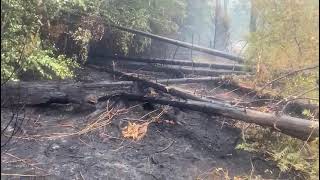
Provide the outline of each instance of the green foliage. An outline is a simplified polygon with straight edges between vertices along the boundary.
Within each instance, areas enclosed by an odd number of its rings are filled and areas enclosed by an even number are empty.
[[[79,51],[80,57],[77,57],[84,62],[86,60],[88,52],[88,48],[90,40],[92,37],[92,35],[90,31],[86,29],[82,29],[80,26],[76,31],[72,33],[72,37],[76,42],[79,45],[80,49]]]
[[[254,1],[258,12],[258,19],[257,32],[251,33],[248,39],[248,45],[247,54],[248,64],[256,66],[257,82],[258,84],[262,84],[277,77],[282,73],[283,73],[313,64],[317,64],[319,57],[319,34],[318,30],[319,26],[319,13],[318,1],[313,0],[307,1],[293,1],[289,0],[279,1],[258,0]],[[281,81],[281,83],[277,85],[283,95],[287,95],[307,89],[316,85],[316,81],[319,77],[319,72],[315,70],[307,74],[298,73],[297,77],[290,77]],[[316,98],[318,93],[314,93],[314,98]]]
[[[45,44],[43,40],[40,37],[40,32],[43,25],[41,21],[43,15],[40,9],[39,1],[34,0],[30,1],[12,0],[2,0],[1,3],[1,42],[1,82],[5,82],[9,79],[19,79],[19,76],[27,72],[31,72],[39,74],[43,77],[50,78],[54,76],[61,78],[73,77],[71,69],[77,66],[72,60],[62,55],[55,55],[53,46],[47,45],[48,47],[44,48]]]
[[[319,176],[319,138],[313,141],[308,143],[288,136],[277,132],[272,132],[268,129],[264,129],[257,127],[249,129],[245,135],[245,141],[237,145],[237,149],[240,149],[252,152],[259,152],[267,155],[273,161],[277,162],[277,165],[282,172],[286,172],[291,170],[295,170],[299,172],[308,179],[317,179]]]
[[[119,25],[126,27],[154,33],[157,34],[162,34],[162,35],[175,33],[178,29],[179,25],[181,25],[186,15],[186,4],[185,0],[141,0],[135,1],[120,0],[116,1],[112,1],[105,10],[99,10],[102,12],[100,14],[111,23]],[[133,49],[137,53],[141,52],[150,45],[151,41],[149,38],[146,38],[129,33],[117,30],[113,30],[117,35],[117,40],[116,42],[119,47],[121,47],[122,53],[127,54],[129,51],[129,49]]]
[[[185,17],[185,0],[141,0],[135,1],[119,0],[115,1],[97,0],[75,0],[71,1],[61,0],[32,0],[28,1],[20,0],[1,0],[1,54],[2,60],[1,81],[8,79],[19,79],[19,76],[27,72],[32,72],[44,78],[51,78],[55,77],[64,78],[72,77],[74,74],[72,70],[80,65],[74,62],[82,64],[86,61],[90,42],[99,41],[103,36],[104,32],[112,33],[112,43],[109,48],[111,48],[116,52],[126,54],[130,51],[139,53],[144,51],[144,49],[150,45],[150,39],[139,36],[107,27],[105,27],[106,23],[110,23],[144,31],[150,31],[161,34],[176,32]]]
[[[67,58],[63,55],[60,55],[56,57],[55,56],[51,50],[40,50],[42,49],[34,51],[26,60],[25,64],[21,65],[24,72],[32,70],[37,72],[40,76],[38,77],[42,77],[46,79],[53,79],[54,77],[63,79],[75,76],[73,75],[71,67],[74,68],[78,67],[77,63],[71,59]]]
[[[309,1],[296,1],[286,0],[280,1],[254,0],[255,6],[258,13],[258,17],[257,31],[251,33],[248,39],[248,47],[246,51],[246,58],[249,65],[256,67],[256,85],[262,86],[269,81],[291,71],[312,65],[318,64],[319,52],[319,35],[318,31],[319,25],[319,13],[318,1],[313,0]],[[319,139],[309,143],[275,132],[257,127],[247,130],[244,143],[238,145],[239,149],[267,154],[270,159],[276,162],[281,171],[297,170],[307,179],[319,179]],[[301,72],[278,81],[269,89],[285,97],[294,98],[305,98],[314,99],[313,103],[318,103],[319,95],[319,90],[314,87],[319,87],[317,81],[319,78],[319,69]],[[310,119],[314,119],[312,112],[305,110],[302,114]],[[315,91],[308,91],[313,89]]]
[[[257,84],[262,86],[267,82],[276,78],[285,73],[311,65],[318,64],[319,52],[319,38],[318,27],[319,29],[318,1],[313,0],[309,1],[289,1],[291,0],[277,1],[258,0],[254,3],[258,13],[258,17],[257,31],[250,34],[248,38],[247,63],[256,67],[256,80]],[[318,140],[311,143],[306,143],[279,133],[273,133],[268,130],[257,128],[247,133],[247,142],[238,146],[242,149],[266,153],[274,160],[282,171],[287,171],[292,168],[301,172],[309,179],[318,179],[319,173],[319,154]],[[319,78],[319,71],[316,69],[311,71],[302,72],[284,79],[275,83],[272,90],[277,92],[283,96],[293,98],[303,94],[300,98],[305,98],[319,99],[319,90],[307,92],[318,86],[317,81]],[[314,118],[310,111],[304,111],[303,115],[310,118]],[[318,101],[310,101],[313,103],[318,103]]]

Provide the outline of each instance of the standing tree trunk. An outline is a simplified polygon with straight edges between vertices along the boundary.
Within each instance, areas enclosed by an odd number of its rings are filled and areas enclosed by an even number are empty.
[[[213,43],[214,49],[216,49],[221,51],[225,51],[227,47],[227,45],[229,38],[229,24],[227,8],[228,4],[228,1],[225,0],[222,8],[221,0],[216,0],[215,13],[215,17],[214,21],[215,26],[214,37],[214,45]]]
[[[214,30],[215,28],[214,33],[214,39],[213,48],[216,49],[217,47],[216,48],[217,44],[217,33],[218,21],[218,17],[220,13],[220,0],[216,0],[215,11],[214,22],[215,20],[214,25]]]
[[[257,13],[257,10],[255,5],[255,1],[253,0],[249,1],[251,2],[251,6],[250,17],[250,24],[249,28],[250,32],[255,32],[256,30]]]

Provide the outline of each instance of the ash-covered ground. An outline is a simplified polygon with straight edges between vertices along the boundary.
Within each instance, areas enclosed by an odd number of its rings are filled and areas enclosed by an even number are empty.
[[[80,108],[72,104],[53,104],[41,107],[27,107],[24,112],[19,113],[19,118],[23,119],[22,130],[14,136],[9,144],[2,148],[1,169],[3,179],[84,179],[147,180],[157,179],[162,180],[225,179],[243,176],[247,177],[260,175],[263,179],[291,179],[289,175],[283,174],[279,175],[279,171],[272,162],[266,161],[262,156],[234,149],[241,139],[241,130],[234,125],[236,121],[219,116],[210,116],[197,112],[156,105],[147,106],[137,102],[128,102],[122,100],[117,102],[113,101],[107,107],[106,102],[96,105],[102,116],[98,117],[91,116],[95,108]],[[78,80],[91,82],[106,80],[114,81],[113,77],[103,72],[97,72],[86,68]],[[123,132],[129,123],[144,124],[146,134],[142,133],[140,141],[124,137]],[[222,94],[230,91],[219,88],[214,89],[215,85],[197,84],[178,85],[182,88],[192,91],[198,90],[209,91],[213,94]],[[12,113],[10,108],[3,108],[1,114],[2,124],[10,120]],[[225,98],[229,100],[236,96],[236,93],[229,93]],[[39,175],[36,177],[18,177],[21,175]],[[8,176],[4,174],[17,174],[17,176]],[[7,133],[13,130],[9,127]],[[3,136],[2,141],[8,138]]]

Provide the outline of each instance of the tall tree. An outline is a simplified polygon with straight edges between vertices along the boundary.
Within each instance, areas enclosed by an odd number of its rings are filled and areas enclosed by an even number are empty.
[[[249,28],[250,32],[254,32],[256,31],[257,11],[255,4],[255,0],[251,0],[250,3],[251,3],[250,16],[250,23]]]
[[[227,8],[228,4],[228,1],[224,1],[223,6],[222,8],[222,5],[221,0],[216,0],[215,7],[214,26],[215,26],[214,35],[214,42],[213,46],[214,48],[219,50],[224,51],[226,50],[229,39],[229,20]]]

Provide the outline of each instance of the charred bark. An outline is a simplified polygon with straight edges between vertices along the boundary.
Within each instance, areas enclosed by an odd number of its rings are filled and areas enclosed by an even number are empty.
[[[168,43],[178,46],[188,48],[197,51],[220,57],[228,59],[233,61],[242,62],[244,61],[244,59],[240,57],[217,50],[204,47],[196,45],[194,45],[190,43],[183,42],[176,40],[153,34],[141,31],[128,28],[115,25],[111,25],[111,26],[120,30],[143,36],[147,37]]]
[[[168,100],[151,97],[138,96],[133,94],[121,94],[114,97],[126,98],[126,100],[136,101],[140,101],[158,104],[165,105],[169,105],[175,107],[197,111],[213,115],[219,115],[248,123],[253,123],[265,127],[269,127],[275,130],[279,131],[283,133],[302,140],[312,140],[315,138],[319,137],[319,122],[298,118],[283,115],[279,116],[275,115],[276,114],[265,113],[248,109],[244,109],[221,104],[206,102],[196,101],[192,100],[182,101]]]
[[[106,68],[103,68],[95,66],[89,66],[91,67],[101,71],[105,71],[106,72],[111,73],[123,79],[130,81],[136,81],[155,89],[165,93],[172,94],[170,95],[176,96],[183,99],[191,99],[196,100],[203,101],[203,99],[185,92],[176,88],[163,85],[153,81],[137,77],[126,73],[110,69]]]
[[[184,75],[191,74],[205,76],[210,76],[229,75],[234,74],[238,75],[242,75],[249,74],[248,72],[242,71],[225,70],[221,69],[211,69],[199,67],[194,68],[190,67],[184,67],[176,65],[155,65],[145,64],[147,65],[131,63],[129,64],[118,64],[118,68],[119,67],[127,69],[137,70],[138,69],[147,71],[166,72],[172,74],[174,74],[179,77],[184,77]]]
[[[103,96],[107,94],[111,94],[117,92],[122,92],[126,91],[130,92],[132,82],[109,82],[89,83],[61,82],[25,82],[13,83],[11,82],[1,87],[1,102],[11,102],[7,104],[14,105],[48,105],[54,103],[64,104],[73,103],[77,104],[90,103],[92,104],[95,101],[94,96]],[[7,103],[3,103],[4,105]]]
[[[157,64],[174,65],[187,66],[198,67],[202,67],[212,69],[223,69],[230,70],[241,71],[245,70],[245,66],[244,65],[232,64],[217,64],[211,63],[195,62],[183,60],[166,59],[152,58],[140,58],[136,57],[116,56],[107,56],[101,57],[97,56],[99,57],[92,57],[95,58],[100,58],[113,59],[116,61],[124,61],[135,62],[150,63]]]
[[[281,115],[270,114],[243,108],[235,107],[221,101],[213,101],[198,97],[179,89],[173,87],[169,87],[158,83],[142,79],[119,72],[114,71],[113,73],[126,79],[139,82],[143,84],[166,93],[184,99],[182,100],[168,100],[141,96],[127,93],[131,93],[132,82],[107,82],[91,83],[57,82],[41,82],[33,83],[29,82],[25,83],[9,83],[1,88],[1,101],[6,98],[13,104],[20,105],[46,105],[52,103],[74,103],[81,104],[88,103],[93,104],[107,98],[114,97],[114,94],[120,94],[119,97],[124,97],[128,100],[137,101],[141,101],[172,106],[201,112],[214,115],[219,115],[242,121],[249,123],[254,123],[262,126],[269,127],[294,137],[304,140],[310,140],[319,136],[319,125],[318,121],[313,121]]]
[[[116,92],[131,92],[134,84],[132,81],[120,81],[116,82],[104,81],[89,83],[63,82],[59,82],[53,81],[51,82],[21,82],[17,83],[9,82],[4,86],[1,87],[1,102],[10,101],[10,104],[19,105],[23,104],[30,105],[36,105],[56,103],[65,104],[70,103],[74,103],[79,104],[90,101],[88,98],[89,95],[93,95],[97,97],[101,96],[105,96],[107,94],[112,94]],[[212,77],[190,78],[166,79],[161,79],[156,81],[156,83],[162,83],[167,85],[172,84],[198,83],[201,82],[212,82],[223,81],[232,77],[225,77]],[[136,78],[134,78],[126,78],[132,80]]]

